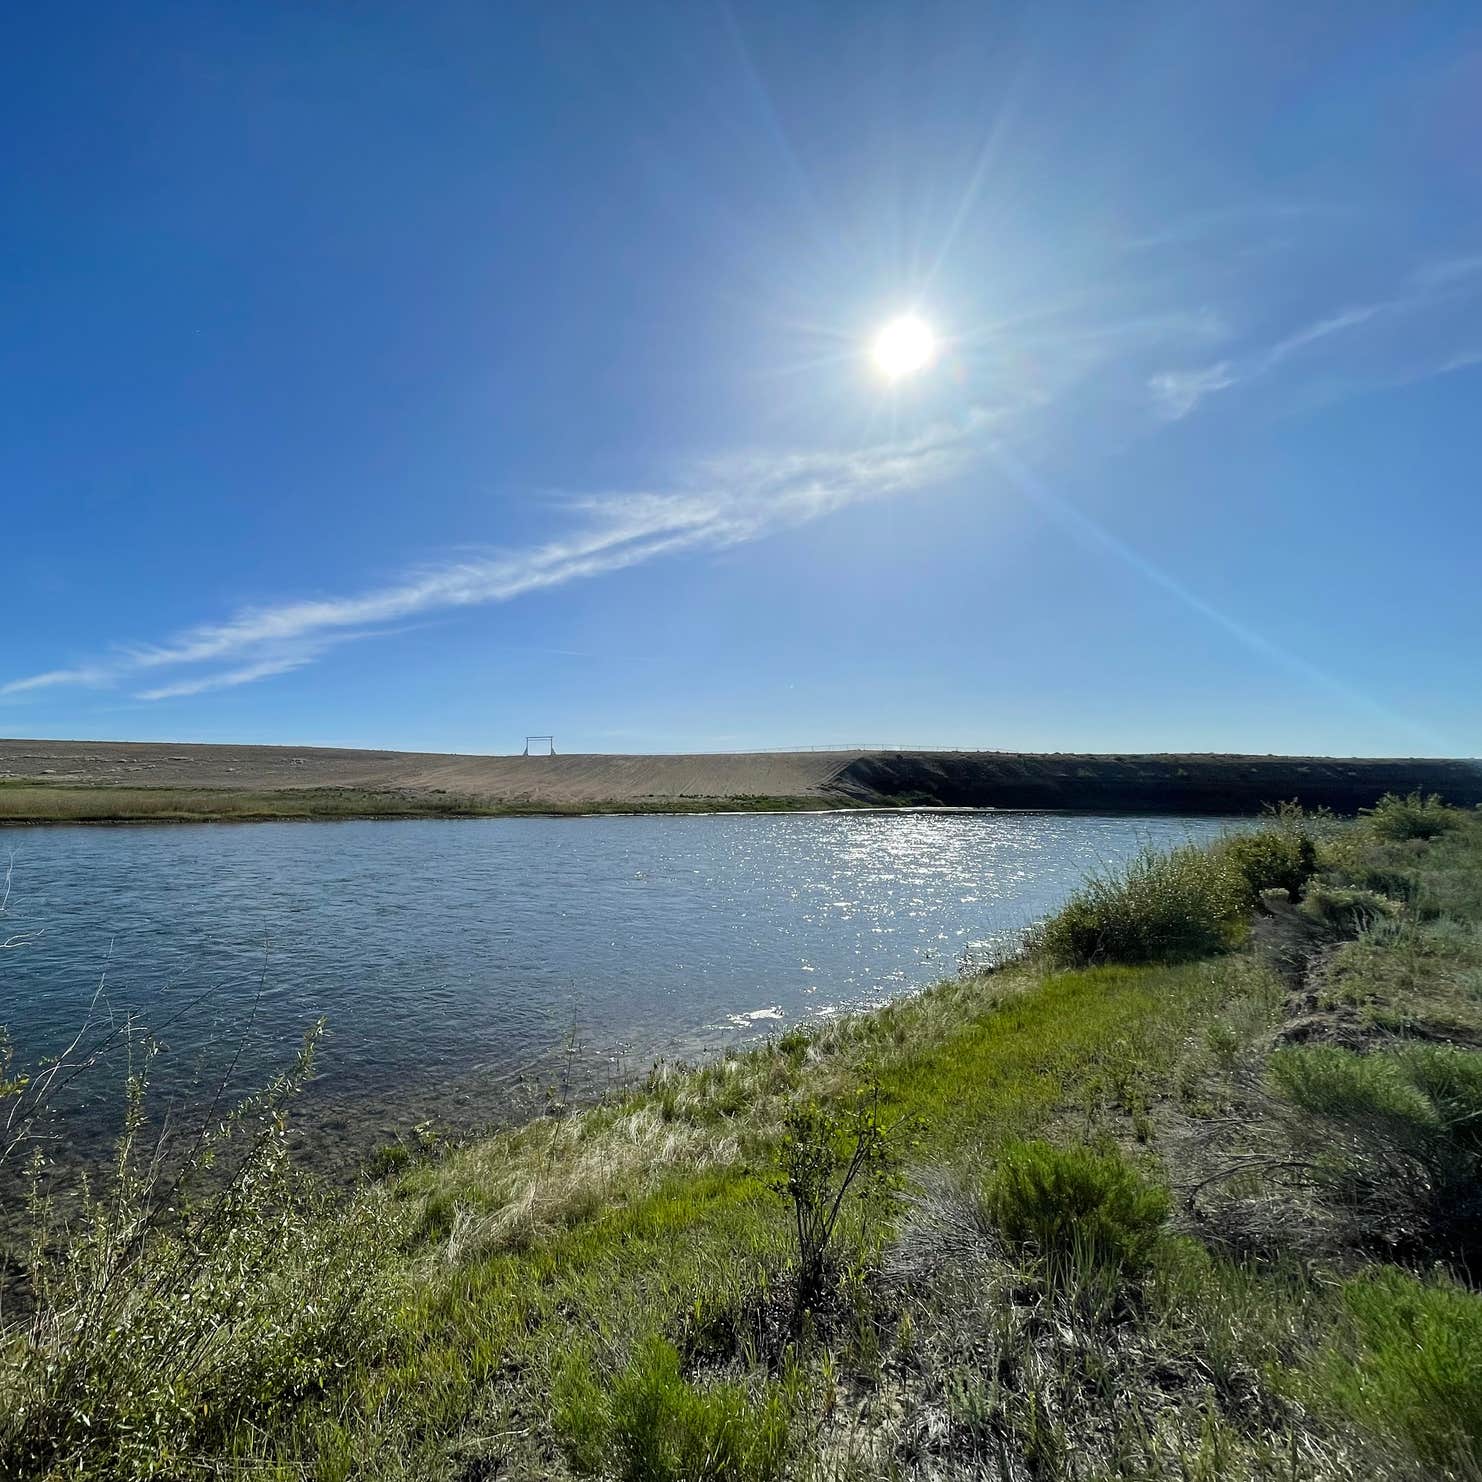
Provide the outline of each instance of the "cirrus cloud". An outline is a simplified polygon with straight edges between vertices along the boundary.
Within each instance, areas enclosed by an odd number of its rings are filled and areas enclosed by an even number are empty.
[[[994,414],[977,407],[955,422],[936,425],[917,436],[844,451],[739,454],[701,462],[680,489],[589,494],[565,502],[578,521],[572,533],[526,548],[418,567],[382,584],[351,593],[244,607],[221,621],[203,623],[150,643],[131,643],[73,667],[52,669],[0,683],[0,697],[16,697],[65,686],[111,688],[134,683],[133,698],[159,702],[244,685],[301,669],[335,646],[382,634],[388,625],[423,616],[511,601],[524,595],[610,574],[683,552],[721,550],[802,525],[859,502],[899,497],[942,481],[964,466],[973,447],[994,422]]]

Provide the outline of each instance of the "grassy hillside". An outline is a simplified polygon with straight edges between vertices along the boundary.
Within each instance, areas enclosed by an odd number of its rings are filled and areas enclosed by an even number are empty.
[[[389,1147],[355,1195],[334,1198],[301,1181],[286,1160],[283,1125],[310,1056],[196,1147],[214,1175],[165,1174],[149,1160],[140,1090],[113,1182],[25,1252],[31,1295],[5,1309],[0,1362],[0,1475],[31,1476],[818,1478],[1475,1478],[1482,1469],[1482,1301],[1466,1275],[1482,1263],[1482,818],[1413,797],[1348,826],[1286,814],[1250,840],[1140,861],[1122,876],[1089,882],[1017,963],[697,1069],[660,1065],[634,1094],[461,1148]]]

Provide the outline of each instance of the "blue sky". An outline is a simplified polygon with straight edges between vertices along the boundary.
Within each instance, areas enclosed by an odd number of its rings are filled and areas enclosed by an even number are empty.
[[[0,25],[0,478],[5,584],[0,734],[509,750],[538,730],[567,750],[721,749],[838,741],[1041,749],[1481,753],[1482,513],[1482,12],[1473,4],[685,4],[165,5],[126,6],[10,7]],[[927,370],[891,383],[867,353],[877,327],[911,310],[942,340]]]

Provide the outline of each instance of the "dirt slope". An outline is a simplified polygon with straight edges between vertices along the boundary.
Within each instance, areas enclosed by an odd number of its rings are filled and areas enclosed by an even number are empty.
[[[564,804],[671,798],[782,797],[821,796],[836,774],[860,753],[782,753],[665,755],[480,756],[339,749],[139,743],[0,740],[0,778],[40,779],[52,783],[219,788],[259,792],[288,788],[325,787],[448,793],[474,798]]]

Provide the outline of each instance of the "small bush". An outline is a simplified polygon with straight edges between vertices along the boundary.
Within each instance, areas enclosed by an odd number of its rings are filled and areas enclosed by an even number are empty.
[[[1316,843],[1310,835],[1292,823],[1233,836],[1222,843],[1220,850],[1245,883],[1247,905],[1253,909],[1258,905],[1263,891],[1270,889],[1285,889],[1294,901],[1299,898],[1317,868]]]
[[[683,1379],[677,1350],[666,1341],[654,1336],[641,1345],[630,1364],[605,1386],[599,1383],[587,1361],[573,1361],[559,1377],[553,1391],[556,1425],[572,1468],[587,1476],[614,1475],[622,1482],[694,1482],[701,1478],[721,1482],[760,1482],[780,1476],[788,1448],[788,1415],[784,1396],[774,1391],[758,1402],[743,1383],[719,1382],[700,1388]]]
[[[1389,1443],[1400,1442],[1425,1466],[1471,1476],[1482,1459],[1482,1298],[1446,1280],[1421,1281],[1397,1270],[1374,1272],[1346,1283],[1342,1296],[1352,1324],[1351,1340],[1333,1345],[1318,1373],[1319,1390],[1360,1425]]]
[[[1387,794],[1371,809],[1362,810],[1369,830],[1384,839],[1395,841],[1429,840],[1458,826],[1459,820],[1457,812],[1445,805],[1439,795],[1413,791],[1407,795]]]
[[[880,1118],[877,1092],[860,1096],[851,1110],[840,1113],[810,1101],[793,1107],[786,1116],[780,1154],[781,1167],[777,1187],[791,1202],[797,1265],[797,1316],[822,1296],[834,1232],[851,1191],[865,1195],[876,1195],[886,1188],[890,1154],[888,1130]]]
[[[1080,1148],[1060,1149],[1041,1141],[1014,1145],[1001,1156],[983,1191],[984,1212],[1009,1244],[1044,1261],[1051,1269],[1066,1272],[1087,1268],[1133,1276],[1143,1268],[1170,1212],[1167,1192],[1148,1183],[1120,1157]]]
[[[413,1159],[411,1151],[399,1141],[378,1146],[369,1154],[366,1164],[367,1175],[374,1180],[389,1180],[399,1177],[410,1169]]]
[[[1187,960],[1225,950],[1239,938],[1248,902],[1248,882],[1226,852],[1187,845],[1167,853],[1143,851],[1119,873],[1092,876],[1077,894],[1032,933],[1029,945],[1057,965],[1077,968],[1097,964]]]
[[[1377,1241],[1415,1254],[1444,1257],[1472,1267],[1482,1255],[1482,1054],[1449,1046],[1416,1045],[1395,1051],[1378,1051],[1363,1055],[1332,1046],[1297,1046],[1273,1054],[1269,1072],[1276,1092],[1313,1121],[1304,1133],[1314,1149],[1310,1171],[1329,1202],[1351,1212],[1360,1241]]]

